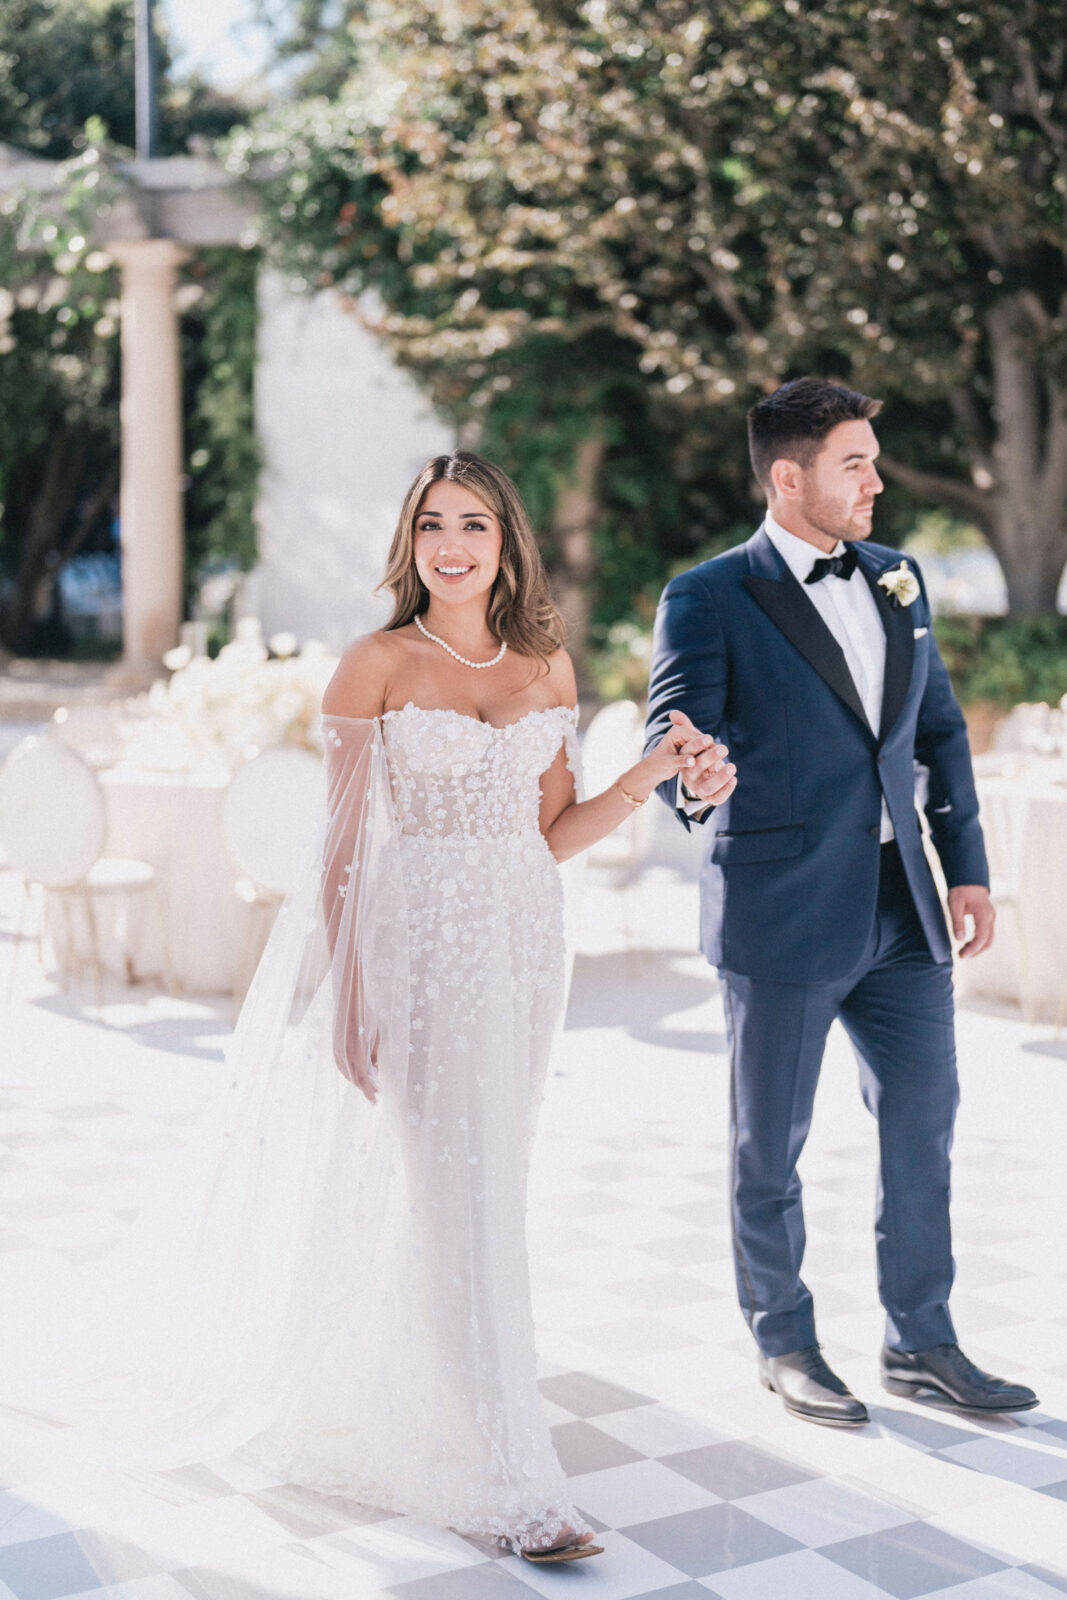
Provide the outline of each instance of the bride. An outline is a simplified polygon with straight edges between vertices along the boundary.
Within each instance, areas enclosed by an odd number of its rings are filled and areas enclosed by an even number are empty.
[[[158,1468],[231,1452],[309,1486],[504,1542],[530,1560],[570,1560],[598,1552],[569,1498],[538,1398],[525,1235],[526,1184],[531,1140],[564,989],[562,898],[557,864],[611,832],[666,779],[718,777],[723,799],[735,783],[723,750],[676,712],[664,741],[596,798],[578,800],[575,682],[527,516],[513,483],[486,460],[461,452],[429,461],[406,494],[384,581],[395,603],[387,625],[349,647],[324,697],[326,810],[306,868],[280,914],[228,1051],[226,1081],[173,1173],[106,1266],[4,1284],[22,1313],[0,1328],[1,1469],[56,1460]]]

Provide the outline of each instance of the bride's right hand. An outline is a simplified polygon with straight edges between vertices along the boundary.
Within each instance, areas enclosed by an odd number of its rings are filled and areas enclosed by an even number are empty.
[[[365,1037],[354,1023],[346,1018],[339,1020],[334,1032],[333,1047],[335,1062],[341,1073],[360,1090],[372,1105],[376,1102],[379,1086],[378,1066],[376,1057],[379,1040],[376,1033],[368,1048]]]

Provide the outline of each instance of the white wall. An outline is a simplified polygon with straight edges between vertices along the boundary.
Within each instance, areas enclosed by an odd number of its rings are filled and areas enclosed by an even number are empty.
[[[425,459],[453,448],[454,433],[431,409],[410,378],[396,369],[382,343],[329,291],[310,299],[290,295],[280,274],[266,269],[260,274],[258,352],[254,399],[263,462],[257,511],[261,560],[244,588],[240,610],[260,616],[265,634],[290,630],[302,640],[314,636],[339,649],[352,638],[381,624],[389,610],[388,599],[371,592],[380,580],[404,492]]]

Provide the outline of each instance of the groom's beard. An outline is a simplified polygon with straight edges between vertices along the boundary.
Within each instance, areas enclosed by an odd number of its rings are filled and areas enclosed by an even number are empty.
[[[862,541],[870,536],[873,524],[873,516],[860,515],[861,507],[850,506],[840,500],[820,493],[817,489],[805,487],[801,503],[801,512],[808,522],[827,537],[836,540]]]

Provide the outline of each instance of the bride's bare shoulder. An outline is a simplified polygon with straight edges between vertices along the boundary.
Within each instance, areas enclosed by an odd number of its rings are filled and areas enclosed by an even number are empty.
[[[573,664],[566,649],[559,647],[547,658],[548,676],[549,684],[557,696],[557,704],[574,708],[577,703],[577,689]]]
[[[396,672],[405,649],[404,643],[391,631],[377,630],[354,640],[345,650],[323,697],[322,709],[325,714],[358,718],[371,718],[379,716],[384,708],[391,680]]]

